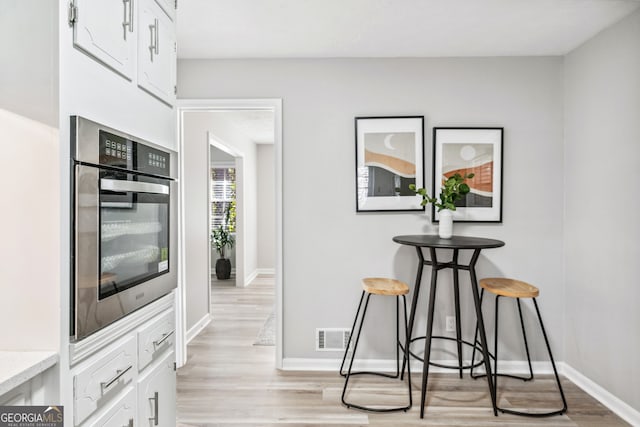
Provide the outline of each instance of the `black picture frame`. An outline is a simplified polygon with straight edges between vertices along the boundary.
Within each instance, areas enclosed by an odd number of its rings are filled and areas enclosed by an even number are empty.
[[[447,174],[470,172],[476,173],[474,178],[468,182],[472,191],[462,200],[456,203],[457,210],[453,212],[453,221],[458,222],[483,223],[502,223],[503,185],[503,169],[504,127],[433,127],[433,143],[432,186],[434,197],[439,198],[441,185],[437,185],[437,181],[446,178]],[[439,218],[436,208],[432,205],[432,222],[439,223]]]
[[[420,205],[422,198],[407,188],[409,184],[414,184],[419,188],[424,186],[424,116],[368,116],[366,117],[355,117],[355,131],[356,153],[355,180],[356,212],[404,212],[425,211],[425,207]]]

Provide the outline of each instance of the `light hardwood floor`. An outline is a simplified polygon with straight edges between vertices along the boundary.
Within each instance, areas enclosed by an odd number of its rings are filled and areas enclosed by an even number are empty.
[[[340,402],[343,379],[335,372],[301,372],[279,371],[274,368],[275,347],[253,346],[256,336],[273,307],[274,282],[272,278],[258,277],[248,288],[236,288],[233,282],[217,282],[212,286],[213,322],[188,346],[188,362],[178,373],[177,398],[177,424],[182,427],[193,426],[272,426],[276,425],[301,426],[341,425],[348,426],[584,426],[592,427],[623,426],[627,424],[568,380],[562,379],[570,411],[565,416],[537,419],[502,414],[497,417],[493,417],[485,381],[458,378],[456,374],[437,374],[430,376],[428,401],[424,420],[419,419],[419,374],[412,375],[414,406],[408,413],[372,414],[345,408]],[[542,408],[557,404],[555,386],[551,377],[537,377],[534,382],[500,380],[500,402],[506,405]],[[349,396],[361,402],[401,403],[406,396],[406,388],[398,381],[380,379],[366,380],[359,378],[353,384],[361,387]]]

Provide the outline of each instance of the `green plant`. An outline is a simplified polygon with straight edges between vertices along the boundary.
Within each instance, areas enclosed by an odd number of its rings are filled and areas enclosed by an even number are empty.
[[[428,203],[433,203],[436,208],[438,208],[438,212],[447,209],[454,211],[456,210],[455,202],[463,197],[470,192],[470,187],[465,182],[466,180],[474,177],[473,173],[466,174],[463,176],[457,173],[447,179],[441,189],[439,199],[429,197],[429,196],[425,188],[416,188],[416,184],[410,184],[409,189],[422,196],[421,206],[424,206]]]
[[[225,215],[224,224],[219,225],[218,227],[212,230],[211,242],[215,249],[217,251],[221,258],[225,259],[225,252],[226,248],[232,249],[234,245],[235,240],[231,233],[236,230],[231,228],[230,222],[231,216],[235,216],[235,205],[232,209],[231,205],[227,205]]]
[[[235,240],[231,233],[226,229],[224,225],[220,225],[220,226],[213,230],[211,238],[212,244],[220,256],[221,258],[225,258],[225,251],[227,247],[230,249],[234,247]]]

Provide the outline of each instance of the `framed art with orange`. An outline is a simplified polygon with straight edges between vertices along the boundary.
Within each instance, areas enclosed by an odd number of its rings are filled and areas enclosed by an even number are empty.
[[[392,117],[355,117],[356,149],[356,212],[415,211],[424,211],[425,209],[421,204],[421,197],[408,188],[412,184],[419,188],[424,186],[424,116],[396,116]]]
[[[438,197],[444,180],[458,173],[462,175],[473,173],[473,178],[466,180],[471,191],[455,203],[456,209],[453,213],[453,220],[459,222],[502,222],[502,181],[503,159],[503,139],[504,127],[434,127],[433,132],[433,176],[432,185],[434,197]],[[439,222],[439,216],[432,204],[432,222]]]

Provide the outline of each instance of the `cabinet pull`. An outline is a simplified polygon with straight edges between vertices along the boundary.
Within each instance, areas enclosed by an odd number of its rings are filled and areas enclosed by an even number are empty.
[[[154,401],[154,417],[150,418],[149,419],[149,420],[154,422],[154,425],[158,425],[159,419],[159,394],[158,392],[154,392],[154,397],[148,399]]]
[[[154,348],[159,346],[169,338],[174,332],[175,331],[173,331],[166,333],[162,334],[162,335],[161,339],[154,341],[153,340],[153,344]]]
[[[159,24],[158,19],[154,19],[155,33],[155,54],[158,55],[159,55]]]
[[[131,418],[128,420],[128,424],[125,426],[123,427],[134,427],[134,420],[135,419]]]
[[[133,0],[123,0],[124,12],[124,19],[122,24],[124,33],[123,36],[124,40],[127,40],[127,32],[133,32]]]
[[[157,40],[157,32],[158,20],[154,18],[154,24],[150,25],[149,24],[150,36],[150,46],[149,44],[150,58],[151,62],[153,62],[154,56],[154,54],[158,55]]]
[[[131,369],[132,369],[133,365],[130,365],[130,366],[123,370],[116,370],[116,375],[112,378],[109,380],[105,382],[101,382],[101,387],[103,392],[110,387],[116,382],[127,372]]]

